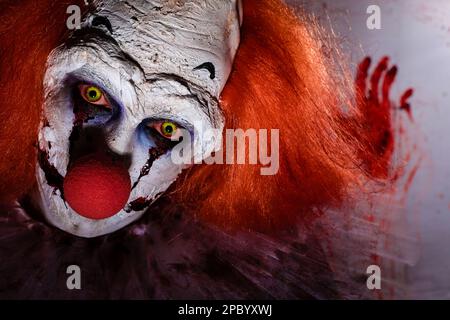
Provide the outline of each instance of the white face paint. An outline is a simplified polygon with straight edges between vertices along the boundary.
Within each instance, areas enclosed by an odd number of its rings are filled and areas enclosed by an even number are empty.
[[[45,92],[44,116],[39,133],[39,144],[41,159],[49,157],[45,166],[38,162],[37,173],[39,197],[38,202],[47,220],[56,227],[73,234],[84,237],[94,237],[112,232],[127,225],[142,216],[146,208],[131,209],[130,203],[137,199],[145,199],[148,205],[171,185],[186,166],[174,163],[170,158],[170,146],[154,161],[146,175],[141,175],[141,171],[149,159],[149,151],[155,148],[162,137],[157,137],[144,129],[146,125],[159,121],[168,120],[191,132],[195,152],[192,157],[204,158],[220,148],[221,136],[210,133],[223,129],[224,123],[218,104],[218,98],[228,78],[239,42],[239,28],[240,12],[238,0],[192,0],[124,1],[106,0],[96,3],[97,13],[86,16],[82,29],[73,33],[67,42],[53,51],[48,60],[48,66],[44,82]],[[80,215],[65,201],[62,193],[49,178],[51,169],[63,179],[74,156],[70,150],[86,154],[81,143],[73,135],[76,128],[82,135],[89,130],[98,133],[98,145],[102,145],[115,154],[129,159],[129,173],[133,187],[125,208],[111,217],[100,220],[89,219]],[[102,90],[111,104],[112,113],[96,115],[75,128],[76,118],[74,108],[80,102],[78,88],[80,84],[94,85]],[[90,141],[90,148],[97,143]]]

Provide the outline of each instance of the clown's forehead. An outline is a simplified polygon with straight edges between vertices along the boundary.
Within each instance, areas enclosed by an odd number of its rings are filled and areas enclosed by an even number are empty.
[[[143,0],[129,1],[105,0],[96,2],[96,12],[88,16],[88,21],[95,21],[96,17],[108,18],[113,38],[117,41],[121,48],[125,52],[139,64],[146,77],[151,77],[156,74],[174,74],[202,87],[217,98],[224,87],[231,70],[233,60],[239,44],[239,29],[240,25],[239,0],[165,0],[147,1]],[[101,23],[102,19],[97,19],[96,23]]]

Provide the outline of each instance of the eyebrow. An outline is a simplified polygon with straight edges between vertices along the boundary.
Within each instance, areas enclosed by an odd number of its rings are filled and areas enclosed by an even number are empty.
[[[214,80],[216,76],[216,72],[214,64],[210,62],[206,62],[198,66],[193,69],[194,71],[197,70],[205,69],[205,70],[209,71],[210,75],[210,79]]]
[[[152,74],[151,78],[147,78],[146,80],[151,84],[155,83],[156,82],[164,80],[169,81],[173,81],[179,84],[185,88],[190,92],[192,91],[191,86],[188,81],[183,78],[182,77],[175,74],[169,73],[158,73],[156,74]]]
[[[113,31],[111,23],[108,18],[104,16],[97,15],[91,20],[93,21],[91,23],[92,27],[105,26],[112,35]]]
[[[196,101],[200,105],[200,109],[213,121],[214,121],[213,117],[212,117],[210,108],[211,104],[207,102],[205,98],[198,94],[195,89],[199,87],[189,82],[189,81],[178,75],[170,73],[159,73],[155,74],[152,74],[151,78],[145,79],[150,83],[154,83],[158,81],[173,81],[179,84],[188,90],[190,94],[186,96]],[[209,99],[216,101],[218,100],[208,92],[204,90],[197,90],[202,91],[207,95]]]

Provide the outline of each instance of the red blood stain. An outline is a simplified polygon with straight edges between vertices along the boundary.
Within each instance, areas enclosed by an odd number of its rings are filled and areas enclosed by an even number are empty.
[[[371,63],[371,59],[367,56],[358,66],[355,83],[356,94],[359,108],[361,113],[361,126],[366,129],[361,139],[366,141],[369,147],[360,151],[360,156],[370,175],[377,178],[388,178],[391,160],[394,149],[394,135],[391,118],[391,113],[395,108],[393,103],[390,99],[390,92],[398,72],[398,68],[395,65],[389,68],[389,57],[383,57],[376,66],[371,76],[369,76],[369,70]],[[412,120],[410,105],[407,100],[413,95],[413,90],[408,88],[402,96],[399,104],[401,109],[406,110]]]
[[[54,187],[55,191],[59,190],[62,198],[64,199],[63,184],[64,178],[52,164],[50,164],[48,152],[39,149],[38,156],[38,162],[45,175],[46,180],[49,186]]]
[[[141,198],[138,198],[129,203],[128,207],[126,210],[126,212],[139,211],[143,210],[148,207],[151,203],[151,201],[144,197],[139,197]]]
[[[405,192],[407,192],[412,184],[419,168],[419,164],[418,164],[413,167],[413,168],[410,172],[406,181],[404,188]]]
[[[409,89],[401,96],[400,107],[401,109],[406,111],[411,120],[413,120],[412,116],[411,107],[407,100],[413,95],[413,89]]]

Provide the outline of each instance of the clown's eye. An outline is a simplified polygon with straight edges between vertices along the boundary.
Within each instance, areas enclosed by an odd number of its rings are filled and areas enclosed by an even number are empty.
[[[175,135],[176,135],[177,131],[177,127],[175,123],[171,122],[163,122],[160,126],[160,130],[159,130],[162,135],[168,138],[170,138]]]
[[[80,94],[83,99],[88,102],[95,105],[102,106],[109,109],[111,108],[109,103],[105,95],[102,91],[102,90],[97,87],[93,85],[80,84],[79,87]]]
[[[80,83],[74,87],[75,92],[73,96],[74,100],[74,112],[76,115],[77,122],[82,122],[91,125],[102,125],[113,119],[115,115],[118,115],[118,109],[115,100],[110,100],[110,97],[101,89],[96,85],[84,83]]]
[[[169,121],[156,121],[158,122],[154,122],[147,125],[148,127],[154,129],[158,134],[164,138],[174,141],[178,141],[182,135],[182,129],[184,128],[180,128],[176,123]]]

